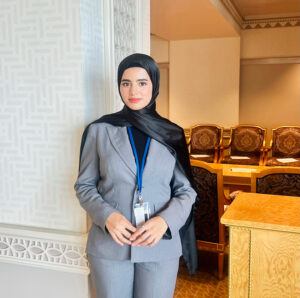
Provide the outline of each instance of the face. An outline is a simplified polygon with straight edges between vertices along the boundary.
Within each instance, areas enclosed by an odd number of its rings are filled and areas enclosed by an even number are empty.
[[[153,88],[151,80],[147,72],[144,68],[136,67],[132,67],[125,70],[122,76],[120,87],[120,93],[123,100],[126,106],[132,110],[139,110],[143,108],[148,105],[151,100],[152,94],[152,88]]]

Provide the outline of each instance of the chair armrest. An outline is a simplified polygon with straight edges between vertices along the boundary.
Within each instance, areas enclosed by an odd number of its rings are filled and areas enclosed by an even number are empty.
[[[271,147],[264,147],[262,148],[266,154],[267,153],[270,151],[271,151]]]
[[[230,144],[226,144],[228,145],[222,145],[220,146],[220,150],[225,150],[229,148],[230,148]]]
[[[191,141],[191,137],[186,137],[186,141],[187,145],[190,145]]]

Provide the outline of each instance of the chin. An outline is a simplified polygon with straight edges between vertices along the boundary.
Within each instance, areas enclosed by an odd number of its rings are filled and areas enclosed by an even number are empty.
[[[138,110],[142,109],[147,105],[135,104],[130,103],[126,104],[127,107],[132,110]]]
[[[141,106],[127,106],[132,110],[139,110],[144,108],[144,106],[140,107]]]

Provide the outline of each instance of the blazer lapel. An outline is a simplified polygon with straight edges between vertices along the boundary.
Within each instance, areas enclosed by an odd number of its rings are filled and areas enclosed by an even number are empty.
[[[136,175],[136,165],[135,161],[130,142],[128,136],[126,127],[107,127],[106,129],[110,140],[115,150],[119,155],[128,168],[131,170],[134,175]]]

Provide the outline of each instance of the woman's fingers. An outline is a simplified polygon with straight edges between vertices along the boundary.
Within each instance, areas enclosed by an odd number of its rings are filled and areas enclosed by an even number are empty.
[[[157,244],[167,230],[168,226],[164,220],[164,219],[159,216],[153,217],[148,221],[141,227],[137,229],[120,213],[114,212],[108,218],[106,222],[106,226],[108,230],[115,242],[121,245],[128,244],[126,245],[141,246],[153,246]]]
[[[134,242],[132,242],[133,247],[134,246],[137,245],[141,245],[142,243],[146,244],[144,243],[147,242],[148,238],[152,237],[151,238],[152,240],[153,236],[151,232],[149,231],[145,231],[144,233],[140,234]]]
[[[122,244],[126,244],[131,245],[131,241],[124,237],[122,233],[120,232],[118,232],[114,235],[116,235],[118,239]]]
[[[131,235],[131,231],[134,232],[136,231],[136,228],[121,214],[117,212],[114,212],[107,218],[106,223],[106,227],[114,240],[116,242],[121,245],[126,244],[131,245],[131,241],[129,239]]]
[[[137,245],[142,246],[152,246],[158,243],[158,242],[166,231],[168,227],[168,226],[164,219],[159,216],[155,216],[157,217],[154,217],[148,221],[131,236],[130,240],[133,241],[132,244],[133,246]]]
[[[125,218],[126,222],[125,220],[124,226],[126,229],[132,233],[136,232],[137,228],[135,227]]]
[[[123,229],[121,232],[124,237],[128,240],[129,240],[132,234],[133,233],[128,232],[128,230],[127,229]],[[131,241],[130,242],[131,244]]]
[[[154,241],[155,243],[156,238],[150,235],[143,240],[141,238],[143,237],[141,237],[137,240],[141,240],[135,245],[142,246],[150,246]],[[136,244],[132,244],[133,246]]]
[[[143,234],[146,230],[145,231],[145,226],[142,226],[139,228],[131,235],[130,240],[133,241],[134,241]]]
[[[115,234],[112,233],[110,234],[114,241],[118,244],[122,246],[124,245],[117,237]]]

